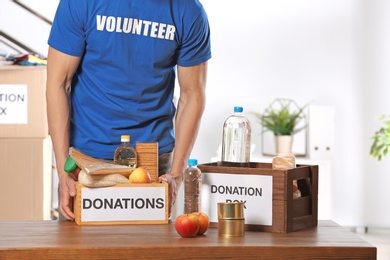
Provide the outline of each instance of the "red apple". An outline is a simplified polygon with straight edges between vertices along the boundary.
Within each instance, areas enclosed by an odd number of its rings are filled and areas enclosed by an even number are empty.
[[[186,238],[194,237],[197,235],[200,226],[198,218],[194,215],[192,214],[182,214],[177,217],[175,221],[175,227],[177,232],[181,237]]]
[[[209,219],[208,215],[202,212],[194,212],[190,214],[192,214],[196,216],[198,218],[200,226],[199,230],[197,234],[198,235],[202,235],[208,230],[209,226]]]
[[[134,170],[133,170],[129,176],[129,179],[130,183],[151,183],[152,179],[150,174],[145,168],[141,167],[138,167]]]

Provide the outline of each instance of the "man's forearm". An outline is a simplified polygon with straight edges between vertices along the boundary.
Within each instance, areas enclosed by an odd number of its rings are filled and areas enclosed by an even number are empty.
[[[68,154],[69,148],[69,107],[67,103],[67,97],[66,93],[59,93],[62,91],[58,88],[55,90],[47,90],[47,107],[48,115],[49,133],[51,137],[53,145],[57,165],[57,169],[62,169]]]
[[[178,71],[179,73],[179,83],[181,87],[179,103],[178,104],[178,108],[175,120],[175,145],[174,154],[171,171],[171,174],[181,176],[187,165],[187,160],[191,153],[197,137],[206,100],[205,94],[207,67],[207,63],[206,63],[190,68],[185,68],[179,67]]]
[[[46,92],[47,110],[49,133],[52,139],[57,165],[57,169],[61,172],[69,151],[69,120],[70,116],[69,93],[70,84],[74,73],[77,68],[79,61],[79,57],[70,56],[60,52],[52,48],[49,48],[47,67],[47,88]]]
[[[171,172],[173,175],[177,175],[183,173],[187,165],[187,160],[190,155],[196,140],[200,125],[201,119],[202,114],[204,109],[203,107],[204,101],[200,101],[198,98],[198,101],[192,100],[184,104],[184,102],[180,104],[176,120],[175,121],[175,145],[174,156],[172,164]]]

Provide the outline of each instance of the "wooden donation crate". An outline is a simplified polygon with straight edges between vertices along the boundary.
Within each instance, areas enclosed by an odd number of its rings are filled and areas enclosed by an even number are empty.
[[[245,229],[249,231],[260,231],[280,233],[285,233],[304,229],[317,226],[318,220],[318,166],[306,165],[299,165],[295,168],[287,170],[272,170],[272,163],[250,163],[250,167],[232,167],[220,166],[216,163],[199,164],[198,166],[203,175],[202,180],[203,184],[202,189],[202,211],[206,212],[209,216],[212,227],[217,227],[218,223],[217,208],[217,203],[222,202],[244,202]],[[301,193],[301,197],[293,199],[293,182],[295,179],[298,184],[298,188]]]
[[[74,200],[74,204],[75,222],[79,225],[99,225],[132,224],[168,224],[168,212],[169,208],[168,197],[168,183],[158,183],[158,143],[136,143],[136,149],[138,160],[138,165],[146,169],[150,174],[152,179],[152,183],[138,184],[117,184],[114,186],[94,188],[87,187],[77,182],[77,194]]]

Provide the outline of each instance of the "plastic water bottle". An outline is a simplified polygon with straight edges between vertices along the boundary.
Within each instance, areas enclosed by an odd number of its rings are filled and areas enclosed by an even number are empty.
[[[188,213],[199,212],[201,209],[201,196],[202,178],[202,174],[200,170],[197,166],[198,162],[196,159],[188,159],[188,166],[184,173],[184,213]]]
[[[121,143],[116,149],[114,155],[114,163],[122,165],[129,166],[135,168],[137,167],[137,154],[135,149],[130,144],[130,136],[128,135],[122,135],[121,138]]]
[[[244,108],[236,105],[234,108],[234,114],[230,115],[225,121],[223,127],[222,152],[221,165],[225,166],[242,167],[249,167],[250,163],[251,132],[251,127],[250,122],[242,113]]]

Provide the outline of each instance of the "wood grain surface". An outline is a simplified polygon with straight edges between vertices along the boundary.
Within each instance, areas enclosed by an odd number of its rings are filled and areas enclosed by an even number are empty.
[[[344,228],[331,221],[319,221],[319,226],[300,231],[283,234],[277,233],[247,231],[244,237],[224,237],[218,236],[218,229],[209,229],[204,235],[193,238],[181,238],[176,232],[173,224],[153,225],[78,226],[75,222],[41,221],[2,221],[0,225],[0,259],[140,259],[149,258],[158,259],[376,259],[376,248]]]

